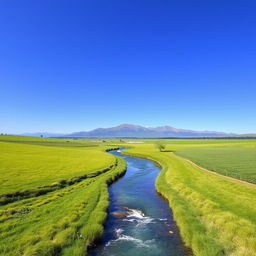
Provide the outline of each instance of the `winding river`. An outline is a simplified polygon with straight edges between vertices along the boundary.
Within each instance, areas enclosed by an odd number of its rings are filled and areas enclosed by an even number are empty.
[[[102,241],[88,251],[89,256],[151,256],[185,256],[192,255],[191,251],[185,247],[182,241],[177,227],[174,221],[168,203],[155,191],[155,180],[160,170],[152,161],[130,156],[123,155],[120,150],[109,151],[112,154],[123,157],[127,163],[127,171],[125,175],[109,187],[110,201],[109,216],[106,223],[104,235]]]

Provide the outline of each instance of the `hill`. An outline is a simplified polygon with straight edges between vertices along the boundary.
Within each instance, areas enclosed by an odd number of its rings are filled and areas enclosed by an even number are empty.
[[[85,131],[77,132],[67,135],[69,137],[123,137],[146,138],[153,138],[176,137],[206,137],[227,136],[231,136],[235,134],[221,132],[211,131],[197,131],[182,129],[178,129],[170,126],[150,127],[145,127],[137,125],[129,124],[123,124],[118,126],[109,128],[99,128],[89,131]]]

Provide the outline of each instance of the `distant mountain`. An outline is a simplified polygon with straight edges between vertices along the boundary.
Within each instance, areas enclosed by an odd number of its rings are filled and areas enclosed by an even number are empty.
[[[228,136],[232,136],[236,134],[212,131],[195,131],[191,130],[179,129],[169,126],[151,127],[145,127],[137,125],[127,124],[123,124],[118,126],[109,128],[98,128],[90,131],[86,131],[76,132],[65,136],[68,137],[89,137],[87,138],[98,137],[106,138],[113,137],[122,137],[145,138],[153,138],[174,137],[205,137]]]

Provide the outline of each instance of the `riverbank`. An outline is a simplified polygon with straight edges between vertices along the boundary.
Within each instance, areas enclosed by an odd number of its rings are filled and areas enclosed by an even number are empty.
[[[221,255],[248,256],[252,256],[256,255],[256,239],[254,236],[256,229],[256,209],[255,205],[256,191],[245,186],[203,171],[189,163],[179,158],[170,152],[159,152],[151,145],[146,147],[136,147],[125,151],[126,154],[151,159],[155,161],[162,166],[162,170],[157,179],[156,184],[157,191],[167,198],[173,211],[175,221],[180,229],[182,237],[186,245],[191,247],[195,255],[206,256]]]
[[[3,192],[0,196],[0,255],[11,256],[22,255],[26,256],[37,255],[43,256],[56,255],[85,255],[87,247],[102,236],[109,204],[108,195],[108,186],[123,175],[126,169],[126,164],[123,159],[104,152],[114,148],[109,146],[93,146],[89,143],[69,142],[60,139],[56,142],[40,141],[35,138],[31,139],[33,143],[10,142],[1,142],[1,188]]]
[[[125,156],[116,150],[113,154],[119,157],[123,157],[127,164],[127,170],[124,176],[109,187],[109,198],[110,202],[109,211],[109,215],[105,224],[105,229],[104,234],[100,243],[89,251],[89,256],[106,256],[110,255],[127,256],[145,255],[152,256],[187,256],[191,255],[191,251],[185,247],[181,239],[179,231],[175,223],[167,201],[160,196],[156,191],[155,186],[155,179],[161,170],[151,161],[129,156]]]

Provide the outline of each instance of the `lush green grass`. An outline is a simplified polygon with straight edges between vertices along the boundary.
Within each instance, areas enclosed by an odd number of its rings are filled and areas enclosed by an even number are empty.
[[[139,145],[133,144],[134,148],[127,150],[127,154],[148,158],[157,162],[164,168],[158,177],[156,183],[157,190],[168,199],[176,221],[180,229],[181,235],[186,245],[191,247],[195,255],[200,256],[231,255],[229,256],[256,256],[256,186],[252,184],[247,184],[221,176],[218,176],[202,170],[185,160],[178,157],[172,152],[159,152],[154,145],[147,144]],[[241,147],[255,144],[255,141],[249,141],[228,142],[217,140],[215,146],[228,147],[232,144]],[[173,145],[169,145],[169,150],[177,150],[177,143],[173,143]],[[182,143],[184,148],[191,148],[191,143]],[[202,146],[207,146],[207,143],[202,143]],[[214,139],[210,142],[214,146]]]
[[[234,145],[255,145],[256,141],[256,139],[208,139],[159,139],[145,139],[141,140],[137,140],[139,141],[143,141],[144,143],[153,144],[158,142],[161,141],[161,142],[170,146],[180,146],[190,147],[188,146],[196,147],[201,146],[205,147],[205,145],[211,146],[212,145],[214,146],[219,145],[223,146]]]
[[[217,148],[219,147],[210,148],[184,149],[176,151],[175,153],[183,157],[187,158],[191,160],[197,164],[203,167],[217,172],[221,174],[244,180],[256,183],[256,146],[252,147],[235,147]]]
[[[0,190],[2,196],[7,193],[16,200],[3,200],[0,209],[0,255],[12,256],[19,255],[29,256],[40,255],[85,255],[88,246],[101,236],[103,231],[103,224],[107,215],[108,201],[108,185],[125,172],[126,166],[124,160],[103,152],[111,146],[85,147],[77,147],[73,145],[59,145],[59,143],[66,143],[62,140],[56,140],[51,146],[33,145],[27,144],[28,140],[35,141],[39,138],[26,138],[26,144],[22,139],[15,143],[15,138],[11,138],[12,142],[0,142],[0,151],[1,163],[0,167],[1,183]],[[77,143],[86,143],[80,139]]]
[[[50,147],[17,143],[0,142],[0,174],[1,178],[0,183],[0,195],[13,192],[30,189],[45,185],[49,185],[55,182],[90,173],[103,169],[113,164],[115,160],[115,157],[109,154],[104,153],[99,147],[90,148],[86,147],[85,148],[55,147]]]
[[[210,152],[219,149],[223,152],[232,151],[232,155],[237,151],[237,163],[241,163],[240,158],[244,156],[246,160],[239,167],[242,173],[241,166],[250,165],[252,170],[255,165],[248,157],[248,152],[255,149],[256,140],[163,140],[168,152],[159,152],[155,146],[156,140],[137,140],[145,142],[141,144],[126,144],[129,140],[108,139],[100,142],[90,139],[67,140],[9,136],[0,136],[0,172],[1,178],[0,197],[9,192],[13,200],[8,201],[4,197],[0,209],[0,255],[12,256],[57,255],[85,255],[87,247],[101,236],[108,206],[108,184],[124,173],[125,167],[125,161],[104,152],[104,151],[119,144],[130,148],[126,153],[151,159],[159,163],[163,168],[156,182],[157,190],[169,200],[175,219],[180,229],[182,237],[187,246],[191,246],[196,256],[212,256],[219,255],[242,256],[256,256],[256,185],[243,183],[204,171],[191,163],[177,156],[173,152],[196,152],[206,148]]]
[[[53,138],[44,138],[38,137],[22,136],[5,135],[0,135],[0,141],[5,141],[10,142],[8,141],[16,142],[20,142],[29,141],[33,142],[37,141],[46,142],[54,142],[65,141],[65,139]]]

